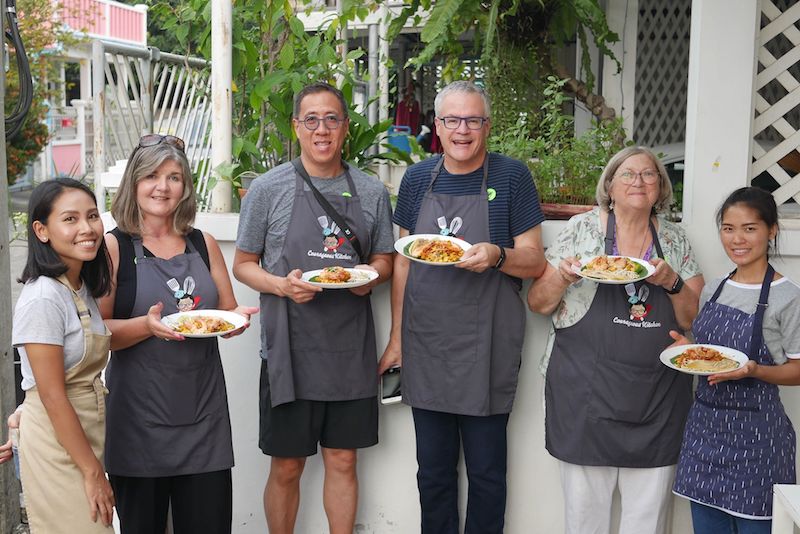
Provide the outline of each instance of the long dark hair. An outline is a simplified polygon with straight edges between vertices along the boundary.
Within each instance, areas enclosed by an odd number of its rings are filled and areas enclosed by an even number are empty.
[[[737,189],[730,194],[723,203],[717,212],[716,217],[718,228],[721,227],[723,218],[727,210],[734,205],[741,204],[755,211],[761,221],[765,223],[769,229],[776,227],[775,239],[769,243],[768,254],[771,249],[777,257],[778,254],[778,246],[779,216],[774,196],[769,192],[756,186],[750,186]]]
[[[94,193],[84,184],[73,179],[60,177],[43,182],[33,189],[29,202],[27,227],[28,239],[28,251],[26,265],[18,281],[24,283],[42,276],[57,278],[67,271],[67,267],[49,243],[43,243],[37,238],[33,229],[33,223],[37,221],[46,225],[56,200],[69,188],[79,190],[85,193],[96,203]],[[100,247],[94,259],[83,263],[80,274],[91,295],[96,298],[110,293],[111,285],[110,258],[102,235]]]

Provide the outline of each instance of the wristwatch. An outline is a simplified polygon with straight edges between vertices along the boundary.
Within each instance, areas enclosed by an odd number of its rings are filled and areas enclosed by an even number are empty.
[[[684,285],[683,279],[678,275],[676,279],[671,288],[666,290],[667,294],[673,295],[678,294],[682,289]]]
[[[493,268],[497,270],[501,269],[506,259],[506,252],[504,247],[500,246],[498,246],[500,253],[497,263],[495,264]]]

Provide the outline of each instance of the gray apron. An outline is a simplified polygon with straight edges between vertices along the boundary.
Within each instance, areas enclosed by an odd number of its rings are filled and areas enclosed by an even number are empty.
[[[228,469],[233,466],[231,431],[223,371],[216,338],[188,338],[183,341],[166,341],[152,336],[133,346],[113,353],[105,375],[109,392],[107,403],[106,467],[110,474],[123,476],[160,477],[204,473]],[[145,257],[141,239],[133,236],[136,267],[137,291],[131,317],[144,316],[153,304],[160,301],[164,304],[163,315],[175,313],[179,308],[216,309],[219,295],[208,268],[190,240],[186,239],[187,253],[167,259]]]
[[[677,463],[683,428],[691,402],[692,377],[667,368],[658,360],[661,351],[674,342],[669,335],[670,330],[680,331],[670,299],[663,288],[644,282],[627,286],[598,284],[597,292],[587,314],[575,325],[557,330],[552,354],[547,371],[545,389],[546,411],[546,449],[555,457],[571,464],[641,468],[665,466]],[[612,211],[606,225],[605,254],[612,254],[615,223]],[[650,228],[658,257],[664,258],[655,228],[651,221]],[[637,313],[629,296],[633,293],[638,296],[641,313]]]
[[[312,301],[298,305],[290,299],[262,293],[260,297],[263,334],[266,341],[271,404],[275,406],[299,399],[321,401],[340,401],[376,397],[378,389],[376,340],[369,296],[358,296],[346,289],[319,291]],[[367,262],[371,249],[370,234],[353,181],[345,164],[349,195],[324,195],[357,236],[366,257],[361,261],[349,241],[340,235],[341,231],[324,211],[297,173],[292,213],[281,255],[272,272],[275,276],[285,276],[294,269],[306,271],[332,266],[350,267]]]
[[[452,267],[433,266],[412,262],[409,268],[403,308],[402,352],[403,356],[403,402],[416,408],[466,415],[483,416],[507,413],[511,411],[516,390],[524,335],[525,313],[515,281],[509,276],[493,268],[477,273]],[[440,159],[432,172],[431,182],[423,198],[415,228],[416,233],[452,233],[459,225],[453,221],[461,221],[458,237],[471,243],[490,242],[487,190],[489,154],[487,152],[483,167],[483,181],[479,195],[457,195],[433,193],[434,184],[441,170],[445,158]]]

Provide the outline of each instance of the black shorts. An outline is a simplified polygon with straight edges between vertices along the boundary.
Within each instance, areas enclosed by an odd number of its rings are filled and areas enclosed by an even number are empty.
[[[259,397],[260,415],[259,446],[264,453],[271,456],[295,458],[311,456],[317,453],[317,443],[326,448],[341,449],[354,449],[370,447],[378,443],[378,406],[377,397],[345,401],[314,401],[301,399],[275,407],[271,407],[267,362],[262,359]]]

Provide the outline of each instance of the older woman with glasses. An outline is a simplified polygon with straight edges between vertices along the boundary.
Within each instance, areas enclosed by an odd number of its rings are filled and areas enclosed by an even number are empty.
[[[620,534],[658,534],[666,532],[672,496],[670,491],[681,443],[682,430],[691,401],[691,379],[660,364],[659,353],[673,342],[669,330],[687,331],[696,314],[703,279],[683,229],[660,216],[672,202],[672,187],[662,164],[649,149],[629,146],[615,155],[604,169],[595,192],[599,207],[572,218],[546,253],[549,264],[543,275],[532,284],[527,299],[532,311],[552,315],[553,321],[545,356],[546,448],[560,463],[565,509],[565,533],[609,533],[612,497],[616,489],[621,496]],[[645,280],[612,285],[580,278],[575,272],[582,262],[600,256],[621,255],[648,261],[656,268]]]
[[[106,449],[106,464],[124,534],[165,532],[168,506],[172,507],[174,532],[230,533],[232,508],[231,470],[233,463],[231,432],[223,372],[216,338],[185,338],[161,322],[161,315],[196,309],[232,310],[247,318],[259,308],[238,307],[221,250],[213,237],[192,227],[196,211],[192,176],[181,138],[154,134],[143,136],[131,155],[110,210],[118,226],[105,237],[113,265],[111,295],[100,300],[100,311],[113,335],[111,344],[112,356],[106,375],[109,392]],[[228,335],[239,334],[246,326]]]

